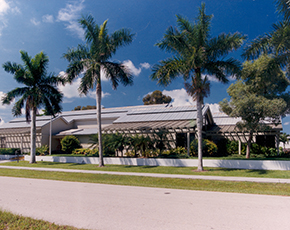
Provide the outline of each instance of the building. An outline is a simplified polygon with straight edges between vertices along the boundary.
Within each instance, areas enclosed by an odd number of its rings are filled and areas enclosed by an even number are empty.
[[[179,146],[188,147],[191,140],[196,138],[196,106],[186,106],[174,107],[170,105],[161,104],[163,105],[149,105],[109,108],[102,109],[102,132],[107,134],[117,132],[129,135],[139,134],[146,135],[150,135],[161,130],[166,130],[170,138],[172,147]],[[90,136],[97,133],[97,127],[96,110],[81,110],[75,111],[64,112],[53,118],[50,116],[37,116],[36,124],[37,136],[36,146],[49,145],[51,139],[51,150],[60,150],[60,140],[67,135],[75,135],[80,141],[82,146],[86,148],[90,146]],[[247,132],[238,130],[236,123],[240,121],[240,118],[231,118],[224,114],[214,109],[215,105],[204,105],[202,109],[203,119],[203,137],[214,141],[218,141],[225,138],[242,142],[246,142],[248,136]],[[24,152],[30,152],[30,124],[26,122],[25,118],[18,118],[6,123],[0,127],[0,144],[1,148],[19,148]],[[273,128],[267,131],[255,133],[253,141],[261,144],[266,143],[272,147],[278,146],[277,138],[282,128],[281,123],[276,126],[269,124]]]

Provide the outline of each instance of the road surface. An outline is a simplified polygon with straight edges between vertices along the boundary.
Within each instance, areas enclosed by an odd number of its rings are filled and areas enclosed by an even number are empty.
[[[33,179],[6,177],[0,177],[0,208],[19,214],[49,221],[57,224],[70,225],[82,228],[106,230],[123,229],[146,230],[151,229],[184,230],[189,229],[204,230],[215,229],[225,230],[242,229],[265,230],[269,229],[290,230],[290,197],[262,195],[255,195],[228,193],[167,189],[109,185]]]

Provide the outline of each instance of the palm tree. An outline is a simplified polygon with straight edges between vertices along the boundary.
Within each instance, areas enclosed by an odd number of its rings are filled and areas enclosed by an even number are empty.
[[[252,59],[252,60],[257,58],[262,54],[271,54],[276,60],[282,68],[286,66],[286,71],[288,76],[290,73],[290,42],[289,44],[290,36],[290,22],[289,24],[290,16],[290,1],[286,0],[275,0],[276,4],[277,10],[280,14],[284,16],[283,20],[277,23],[272,25],[273,29],[270,33],[266,33],[265,35],[258,37],[248,44],[244,51],[243,57],[248,60]]]
[[[223,83],[228,83],[227,74],[239,74],[241,66],[239,62],[232,58],[224,59],[228,53],[239,48],[246,37],[238,33],[230,34],[221,34],[217,37],[211,38],[209,33],[212,15],[205,15],[205,4],[203,3],[200,8],[196,23],[192,23],[181,16],[177,16],[177,24],[178,28],[169,27],[164,35],[163,40],[156,44],[158,47],[173,54],[173,57],[164,60],[153,66],[153,73],[150,78],[158,81],[158,84],[166,86],[170,84],[176,77],[183,76],[184,82],[190,81],[191,88],[186,83],[186,88],[195,99],[197,107],[197,121],[198,143],[198,170],[203,170],[202,161],[202,104],[204,95],[200,92],[207,88],[207,80],[203,81],[203,75],[209,75],[215,77]],[[201,86],[203,89],[199,90]]]
[[[79,44],[77,48],[70,49],[62,56],[69,61],[69,65],[66,71],[67,75],[67,79],[70,83],[81,74],[83,74],[79,88],[79,93],[86,95],[90,89],[93,89],[96,85],[96,95],[97,115],[99,139],[99,165],[100,167],[104,166],[103,159],[102,139],[101,130],[101,94],[102,90],[101,83],[101,71],[105,72],[105,77],[111,81],[113,89],[116,89],[120,82],[124,86],[133,84],[133,78],[126,66],[120,63],[110,61],[111,56],[116,53],[117,49],[132,42],[134,34],[131,34],[129,29],[121,29],[109,35],[107,28],[107,19],[100,27],[96,24],[92,16],[85,17],[82,17],[79,21],[85,31],[86,46]]]
[[[20,51],[22,62],[23,60],[24,66],[16,63],[7,62],[2,66],[6,72],[13,74],[16,81],[26,86],[21,88],[18,87],[8,92],[2,100],[2,104],[10,104],[17,97],[21,97],[14,105],[12,110],[13,116],[18,116],[22,115],[21,109],[25,106],[25,112],[26,120],[31,122],[31,156],[30,163],[35,163],[36,141],[36,118],[37,110],[44,107],[48,114],[53,115],[61,111],[60,103],[61,103],[63,95],[58,91],[57,86],[60,83],[64,84],[64,79],[53,75],[52,73],[48,74],[47,69],[49,60],[47,55],[42,52],[36,54],[34,58],[32,58],[24,51]]]

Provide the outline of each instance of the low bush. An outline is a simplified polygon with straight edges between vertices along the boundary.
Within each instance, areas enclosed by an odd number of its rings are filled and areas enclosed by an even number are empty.
[[[73,150],[81,147],[80,142],[75,136],[69,135],[71,136],[66,136],[61,140],[61,144],[62,148],[61,150],[69,154],[72,153]]]
[[[98,151],[99,150],[95,149],[79,148],[78,149],[74,149],[72,152],[72,154],[77,155],[92,156],[98,157],[99,155]]]
[[[16,151],[19,151],[18,153],[20,153],[20,150],[19,148],[0,148],[0,155],[16,155]]]
[[[36,148],[36,155],[38,155],[43,156],[48,154],[49,152],[49,147],[46,145]]]
[[[202,145],[203,151],[203,156],[216,156],[217,152],[217,145],[213,142],[207,139],[203,139]],[[196,139],[192,141],[190,145],[190,155],[193,156],[197,156],[198,154],[198,140]]]
[[[165,158],[188,158],[187,151],[184,147],[176,147],[178,148],[163,151],[161,155],[160,153],[158,157]]]

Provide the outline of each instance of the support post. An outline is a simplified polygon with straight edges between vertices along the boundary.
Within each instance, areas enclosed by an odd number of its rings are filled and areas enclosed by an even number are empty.
[[[238,143],[239,143],[238,150],[239,155],[241,155],[241,140],[239,140]]]
[[[280,155],[279,152],[279,134],[276,134],[275,138],[276,136],[275,140],[276,138],[276,141],[277,155],[279,156]]]
[[[49,144],[49,155],[51,155],[52,140],[52,117],[51,115],[50,122],[50,129]]]
[[[187,155],[190,156],[190,132],[187,132]]]

